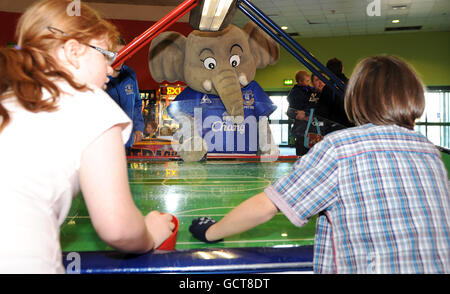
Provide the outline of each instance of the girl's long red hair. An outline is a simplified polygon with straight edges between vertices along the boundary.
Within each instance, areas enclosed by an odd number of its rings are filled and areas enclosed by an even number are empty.
[[[80,15],[70,16],[67,12],[72,0],[43,0],[32,5],[22,16],[19,21],[16,32],[16,36],[18,43],[18,48],[0,48],[0,133],[10,121],[10,115],[2,103],[6,99],[13,97],[27,110],[32,112],[53,111],[57,109],[57,104],[60,91],[54,81],[64,79],[75,89],[83,91],[89,90],[86,86],[75,81],[73,76],[59,66],[55,58],[53,58],[51,52],[68,40],[73,39],[87,44],[91,39],[106,38],[112,49],[118,39],[119,35],[115,27],[110,23],[102,19],[100,14],[85,4],[81,4]],[[51,95],[51,99],[43,99],[43,92],[45,88]],[[55,28],[63,33],[58,33],[47,28]]]

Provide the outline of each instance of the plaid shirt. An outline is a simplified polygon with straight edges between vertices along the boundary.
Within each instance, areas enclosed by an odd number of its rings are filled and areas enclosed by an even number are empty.
[[[441,160],[439,151],[422,134],[396,126],[378,126],[368,124],[363,126],[348,129],[330,134],[312,148],[308,154],[299,159],[289,174],[277,180],[265,190],[266,194],[289,219],[295,225],[302,226],[314,215],[318,214],[314,254],[314,272],[319,273],[450,273],[450,241],[449,237],[450,219],[450,190],[447,172]]]

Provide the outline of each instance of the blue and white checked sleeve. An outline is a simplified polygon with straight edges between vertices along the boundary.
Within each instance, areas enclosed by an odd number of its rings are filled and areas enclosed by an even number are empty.
[[[329,140],[325,139],[317,144],[305,155],[298,160],[289,174],[277,180],[270,186],[265,189],[265,192],[274,203],[288,218],[293,224],[300,227],[307,223],[311,217],[328,208],[336,201],[338,193],[338,162],[334,151],[334,147]]]

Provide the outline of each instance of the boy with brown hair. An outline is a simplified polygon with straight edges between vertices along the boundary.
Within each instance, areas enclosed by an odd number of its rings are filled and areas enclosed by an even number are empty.
[[[295,226],[303,226],[313,215],[318,215],[314,251],[314,273],[450,273],[450,190],[447,172],[436,147],[425,137],[413,129],[415,120],[421,116],[425,105],[423,85],[412,69],[399,58],[387,56],[377,56],[364,59],[355,69],[348,85],[345,100],[345,107],[348,117],[358,126],[329,134],[295,164],[291,173],[277,180],[262,192],[242,203],[217,223],[208,217],[193,221],[189,231],[198,239],[209,242],[248,230],[271,219],[280,209]]]

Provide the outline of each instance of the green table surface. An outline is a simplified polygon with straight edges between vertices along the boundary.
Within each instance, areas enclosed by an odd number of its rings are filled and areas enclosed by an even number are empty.
[[[441,157],[444,164],[447,170],[448,176],[449,180],[450,178],[450,154],[449,154],[445,152],[441,152]]]
[[[177,161],[167,162],[129,162],[128,167],[130,186],[134,201],[138,208],[145,214],[153,210],[170,213],[176,216],[180,222],[176,250],[215,247],[213,248],[234,247],[274,247],[312,245],[314,240],[315,226],[315,218],[311,219],[305,226],[299,228],[290,223],[284,215],[279,213],[270,221],[246,232],[227,238],[222,242],[214,244],[206,244],[197,240],[191,236],[188,229],[193,219],[202,216],[210,216],[218,220],[243,201],[261,192],[274,180],[288,173],[294,162],[273,162],[211,161],[195,163],[188,163]],[[61,228],[61,245],[63,251],[96,251],[113,250],[97,236],[90,220],[81,192],[73,201],[69,215]]]

